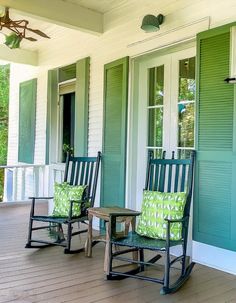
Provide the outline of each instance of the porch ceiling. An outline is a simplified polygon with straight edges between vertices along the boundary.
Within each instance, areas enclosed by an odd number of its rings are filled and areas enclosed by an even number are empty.
[[[21,49],[14,50],[10,50],[4,45],[0,45],[0,59],[12,62],[23,63],[37,65],[37,52],[44,48],[49,48],[55,44],[57,40],[64,36],[81,36],[81,41],[87,35],[95,35],[96,36],[103,33],[104,13],[106,13],[121,6],[129,4],[134,1],[121,0],[49,0],[20,0],[16,1],[12,0],[0,0],[0,5],[2,5],[10,8],[10,17],[14,20],[27,19],[29,22],[29,27],[39,29],[47,34],[51,39],[49,40],[36,35],[31,35],[37,39],[37,41],[33,43],[24,39],[21,43]]]
[[[119,7],[125,6],[131,2],[133,1],[128,0],[94,0],[64,0],[65,2],[72,3],[85,7],[94,11],[95,11],[99,12],[103,14],[108,12],[114,9],[121,8]]]
[[[12,62],[24,63],[28,64],[37,65],[37,52],[51,47],[55,47],[57,40],[66,37],[72,36],[80,41],[84,41],[84,38],[97,39],[99,35],[103,34],[104,30],[109,30],[113,27],[118,25],[122,22],[129,22],[134,18],[138,19],[142,11],[141,17],[146,13],[162,11],[165,15],[171,13],[182,4],[175,0],[166,0],[164,4],[162,0],[78,0],[10,0],[0,0],[0,4],[10,8],[10,15],[13,20],[27,19],[31,28],[39,29],[47,34],[52,39],[46,39],[36,35],[34,37],[38,40],[33,43],[24,39],[21,44],[21,49],[13,50],[9,50],[5,45],[0,44],[0,59]]]

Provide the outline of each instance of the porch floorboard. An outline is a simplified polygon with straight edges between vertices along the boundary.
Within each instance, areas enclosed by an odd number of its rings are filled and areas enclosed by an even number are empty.
[[[40,303],[60,303],[64,302],[77,303],[87,303],[91,302],[108,303],[122,302],[136,303],[150,302],[173,303],[178,302],[185,303],[212,302],[216,303],[231,302],[236,302],[236,276],[231,275],[223,272],[200,265],[196,265],[189,280],[175,295],[160,296],[159,292],[161,285],[133,279],[126,279],[122,281],[104,281],[103,268],[104,246],[101,242],[93,249],[93,258],[87,259],[83,253],[72,255],[64,255],[62,247],[53,247],[41,249],[25,249],[24,246],[26,241],[29,211],[30,206],[26,204],[19,205],[15,204],[3,207],[0,204],[0,235],[1,243],[0,266],[0,303],[12,302],[25,303],[31,303],[35,302]],[[41,204],[40,207],[45,210],[45,204]]]

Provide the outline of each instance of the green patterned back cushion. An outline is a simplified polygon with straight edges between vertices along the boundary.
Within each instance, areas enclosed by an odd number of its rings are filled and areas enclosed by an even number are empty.
[[[84,191],[86,189],[87,185],[83,186],[82,185],[74,186],[65,182],[63,183],[55,183],[54,188],[54,203],[53,216],[62,217],[68,217],[70,206],[70,200],[82,200]],[[72,212],[72,216],[80,216],[81,212],[81,205],[77,203],[74,203],[73,206]]]
[[[183,216],[184,209],[186,202],[186,193],[184,192],[171,193],[152,191],[144,191],[143,196],[142,208],[141,210],[142,214],[140,215],[136,231],[138,234],[152,238],[166,239],[167,231],[167,223],[164,218],[171,219],[181,219]],[[180,240],[182,236],[182,223],[172,223],[170,231],[170,240]]]

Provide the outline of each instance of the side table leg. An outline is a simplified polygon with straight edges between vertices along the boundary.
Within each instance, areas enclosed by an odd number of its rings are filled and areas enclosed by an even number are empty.
[[[106,243],[105,248],[104,265],[104,273],[107,275],[109,275],[110,257],[110,242],[109,225],[109,221],[108,221],[104,224],[106,224]]]
[[[92,257],[92,237],[93,239],[92,232],[92,225],[93,215],[88,215],[89,225],[88,223],[88,228],[87,239],[85,243],[85,256],[88,257]]]
[[[131,224],[131,228],[132,232],[135,231],[136,225],[136,217],[132,217]],[[135,251],[131,254],[133,255],[133,259],[134,261],[138,261],[138,251]]]

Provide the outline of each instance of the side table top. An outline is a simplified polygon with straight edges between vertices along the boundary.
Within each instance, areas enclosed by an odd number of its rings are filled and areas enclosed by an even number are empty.
[[[119,214],[124,214],[124,216],[129,216],[130,213],[131,217],[133,215],[138,215],[141,213],[137,211],[136,211],[126,208],[116,207],[117,206],[113,207],[99,207],[89,208],[88,210],[88,214],[91,215],[95,216],[99,218],[105,218],[109,219],[110,214],[114,214],[112,213]]]

